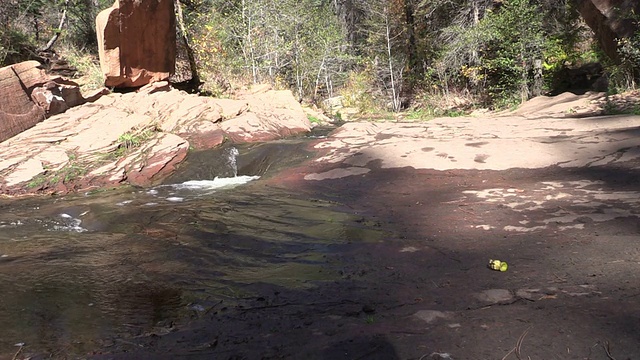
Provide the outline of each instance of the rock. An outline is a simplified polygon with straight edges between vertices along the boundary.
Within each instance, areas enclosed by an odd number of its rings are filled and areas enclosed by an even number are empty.
[[[0,141],[3,141],[33,126],[45,118],[45,111],[31,100],[31,92],[36,85],[43,82],[47,82],[48,78],[40,67],[39,63],[35,61],[29,61],[1,68],[0,69],[0,87],[2,93],[0,95]]]
[[[0,144],[0,184],[4,192],[19,193],[24,191],[25,183],[45,170],[48,181],[58,181],[65,176],[55,176],[69,166],[81,168],[86,175],[63,184],[49,183],[42,186],[47,191],[70,191],[74,189],[116,185],[123,183],[144,186],[157,184],[173,173],[177,165],[184,160],[191,145],[203,149],[217,146],[230,138],[237,141],[280,138],[309,130],[310,125],[301,107],[289,92],[268,91],[239,100],[224,100],[198,96],[174,89],[164,82],[157,82],[143,87],[136,92],[104,96],[94,102],[71,108],[67,112],[52,117]],[[137,137],[136,145],[125,148],[120,138],[124,135]],[[241,129],[235,126],[243,121],[252,124]],[[233,136],[224,129],[234,129]],[[255,130],[256,134],[243,134]]]
[[[174,173],[177,165],[185,159],[189,148],[189,143],[175,134],[162,134],[157,140],[149,144],[139,151],[137,151],[135,159],[131,164],[126,166],[126,174],[128,182],[133,185],[144,186],[154,185],[168,176]]]
[[[33,159],[29,159],[29,160],[19,165],[11,175],[5,178],[6,184],[8,186],[12,186],[20,183],[29,181],[36,176],[42,174],[44,171],[42,164],[39,160]]]
[[[540,289],[520,289],[516,291],[516,297],[531,301],[537,301],[543,298],[545,295],[540,293]]]
[[[489,289],[475,295],[480,300],[491,304],[495,304],[507,302],[513,300],[513,295],[509,290],[503,289]]]
[[[450,317],[450,314],[445,312],[433,310],[421,310],[417,312],[413,315],[413,316],[428,323],[432,323],[441,318],[446,319]]]
[[[335,97],[329,98],[324,100],[323,102],[323,106],[328,112],[332,113],[341,108],[344,106],[344,97],[342,96],[337,96]]]
[[[433,353],[431,353],[427,358],[426,356],[425,360],[453,360],[453,359],[449,353],[439,353],[435,352]]]
[[[303,107],[303,109],[305,113],[310,120],[310,122],[313,118],[316,123],[311,125],[326,125],[335,123],[335,121],[325,115],[316,108]]]
[[[278,91],[272,90],[263,93],[248,95],[240,99],[247,102],[249,111],[246,111],[239,116],[221,123],[221,127],[233,142],[249,142],[266,141],[310,131],[311,125],[302,107],[295,99],[291,91],[285,90]]]
[[[362,175],[370,172],[370,169],[361,167],[351,167],[347,168],[342,168],[332,169],[322,173],[313,173],[305,175],[304,179],[309,181],[313,180],[320,181],[318,180],[337,179],[342,178],[350,176]]]
[[[5,67],[0,69],[0,88],[2,92],[0,96],[0,141],[6,140],[35,125],[47,117],[62,113],[72,107],[85,103],[87,99],[80,92],[79,85],[74,82],[58,76],[50,77],[46,75],[40,63],[36,61],[28,61]],[[105,93],[106,89],[101,89],[90,95],[90,100],[95,100]]]
[[[175,70],[176,46],[176,24],[173,0],[116,0],[111,7],[99,13],[96,19],[96,27],[101,68],[105,78],[105,86],[118,88],[137,87],[158,81],[167,80]]]

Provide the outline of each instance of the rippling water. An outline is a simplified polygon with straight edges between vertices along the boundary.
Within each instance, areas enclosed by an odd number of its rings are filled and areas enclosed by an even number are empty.
[[[150,189],[122,189],[62,197],[0,202],[0,302],[0,358],[11,357],[18,348],[15,344],[25,344],[24,353],[47,355],[55,358],[80,355],[114,342],[171,328],[174,321],[197,317],[223,300],[228,302],[251,295],[250,284],[270,284],[292,288],[314,287],[319,282],[335,280],[336,273],[323,271],[322,265],[335,246],[352,242],[375,241],[381,237],[379,231],[360,226],[352,216],[335,210],[336,204],[265,186],[257,174],[209,180],[185,176],[191,170],[185,168],[171,183]],[[274,162],[249,151],[245,160],[262,176]],[[204,170],[202,159],[191,164],[195,172]],[[261,149],[266,155],[275,153]]]

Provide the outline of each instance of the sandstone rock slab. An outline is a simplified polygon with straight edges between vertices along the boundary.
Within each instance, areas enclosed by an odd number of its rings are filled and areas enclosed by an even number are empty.
[[[100,12],[96,19],[96,29],[98,37],[99,53],[101,68],[105,78],[105,86],[123,88],[142,86],[153,82],[165,80],[175,71],[176,45],[176,24],[173,0],[116,0],[111,7]]]
[[[3,141],[33,126],[45,118],[45,111],[32,101],[30,96],[30,92],[36,84],[44,82],[48,79],[43,70],[39,68],[40,63],[33,61],[0,68],[0,88],[2,92],[0,99],[0,141]]]

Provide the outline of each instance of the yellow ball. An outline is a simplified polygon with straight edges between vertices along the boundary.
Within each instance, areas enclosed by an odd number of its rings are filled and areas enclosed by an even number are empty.
[[[501,262],[499,269],[502,272],[506,272],[508,269],[508,264],[505,262]]]

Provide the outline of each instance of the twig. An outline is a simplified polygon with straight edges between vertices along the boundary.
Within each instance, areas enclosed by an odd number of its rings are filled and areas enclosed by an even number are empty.
[[[521,346],[524,339],[527,335],[528,333],[531,328],[531,325],[530,327],[526,329],[523,333],[518,339],[515,347],[512,348],[502,359],[502,360],[506,360],[509,356],[510,354],[515,352],[516,357],[520,360],[522,360],[520,350],[521,352]]]
[[[204,313],[205,315],[209,313],[212,309],[219,305],[224,301],[222,300],[220,300],[220,301],[209,307]]]
[[[605,341],[603,345],[602,342],[600,345],[602,346],[606,353],[607,357],[611,360],[617,360],[611,355],[610,350],[610,343],[607,341]]]
[[[501,360],[506,360],[510,354],[514,352],[515,351],[515,347],[511,349]]]
[[[515,351],[516,357],[520,360],[521,360],[520,352],[522,343],[524,339],[528,333],[531,328],[531,326],[528,328],[527,328],[519,338],[516,345]]]
[[[18,350],[13,357],[12,360],[16,360],[17,358],[17,357],[22,350],[24,346],[25,345],[21,344]]]

